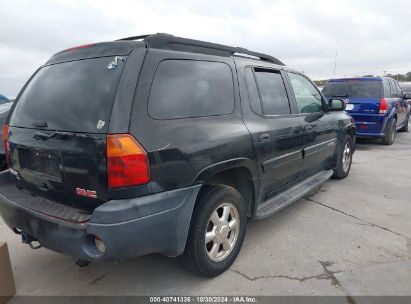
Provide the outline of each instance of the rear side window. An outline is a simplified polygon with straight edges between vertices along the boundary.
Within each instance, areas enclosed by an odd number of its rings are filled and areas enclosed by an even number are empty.
[[[258,89],[255,80],[254,76],[253,71],[251,68],[247,68],[245,72],[247,84],[248,93],[250,102],[250,107],[251,105],[252,110],[258,114],[262,114],[262,107],[261,102],[259,96]]]
[[[160,63],[156,72],[152,85],[149,99],[148,110],[150,117],[157,119],[172,119],[209,116],[231,114],[234,109],[234,92],[232,72],[229,66],[224,63],[188,60],[165,60]]]
[[[116,92],[125,62],[126,56],[118,59],[116,68],[108,69],[107,65],[114,60],[113,56],[67,62],[43,67],[33,78],[23,92],[18,101],[10,121],[10,125],[19,127],[34,128],[41,124],[43,129],[78,132],[103,133],[107,132],[110,117]]]
[[[283,80],[280,72],[269,70],[255,69],[255,77],[258,89],[259,96],[261,101],[262,114],[267,115],[279,115],[290,114],[290,107],[288,98]]]
[[[350,79],[343,79],[341,80],[337,80],[329,81],[325,86],[322,92],[325,96],[330,97],[342,97],[365,98],[381,98],[381,80],[372,80]]]
[[[398,98],[399,96],[398,88],[396,86],[394,82],[395,81],[390,81],[391,94],[390,97],[393,98]]]
[[[394,82],[397,89],[398,95],[398,97],[401,97],[402,95],[402,90],[398,83],[396,82]]]

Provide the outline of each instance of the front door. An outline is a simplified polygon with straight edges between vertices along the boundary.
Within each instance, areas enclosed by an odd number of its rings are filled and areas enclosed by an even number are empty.
[[[326,112],[324,105],[326,101],[313,83],[307,78],[300,74],[288,72],[288,77],[296,103],[300,121],[303,131],[303,151],[304,156],[303,165],[301,171],[301,175],[306,175],[311,174],[329,167],[333,160],[333,157],[336,150],[337,142],[337,119],[334,118],[335,112]]]

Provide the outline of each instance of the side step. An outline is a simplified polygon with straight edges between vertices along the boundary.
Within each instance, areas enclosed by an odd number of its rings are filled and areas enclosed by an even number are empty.
[[[326,181],[332,176],[333,172],[332,170],[324,170],[306,179],[282,193],[277,195],[260,205],[257,210],[256,214],[254,218],[257,219],[263,219],[275,213],[296,201],[314,189],[322,184]]]

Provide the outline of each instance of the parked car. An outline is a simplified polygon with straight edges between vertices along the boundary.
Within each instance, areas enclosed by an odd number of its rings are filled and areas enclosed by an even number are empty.
[[[243,242],[248,218],[263,219],[292,203],[330,178],[344,178],[349,174],[355,143],[355,126],[352,119],[344,110],[345,104],[341,99],[326,100],[313,83],[303,74],[288,68],[274,57],[238,48],[161,34],[155,34],[72,48],[55,54],[35,74],[22,90],[5,129],[10,165],[9,171],[0,175],[0,213],[7,225],[34,247],[37,241],[44,247],[87,261],[112,261],[154,253],[176,256],[182,255],[185,265],[195,272],[209,276],[215,276],[227,269],[237,257]]]
[[[5,123],[10,109],[12,105],[12,102],[6,102],[4,103],[0,103],[0,126],[4,127],[3,126]],[[0,171],[1,171],[5,170],[7,166],[5,154],[5,150],[4,141],[0,141]]]
[[[411,106],[411,82],[403,82],[399,84],[402,90],[406,95],[405,97],[409,105]]]
[[[5,96],[0,94],[0,105],[4,103],[7,103],[11,101]]]
[[[410,110],[404,97],[405,97],[397,81],[393,79],[385,77],[363,77],[361,78],[350,78],[332,79],[327,82],[322,92],[328,98],[345,98],[346,104],[346,111],[354,118],[357,130],[357,137],[378,137],[382,138],[382,143],[388,145],[393,144],[395,136],[397,130],[408,132],[409,130],[408,122],[410,114]]]

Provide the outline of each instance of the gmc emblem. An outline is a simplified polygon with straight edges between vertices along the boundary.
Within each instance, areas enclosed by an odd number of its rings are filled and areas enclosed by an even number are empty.
[[[91,190],[87,190],[80,188],[76,188],[76,194],[79,196],[86,197],[90,198],[97,199],[97,196],[96,191]]]

